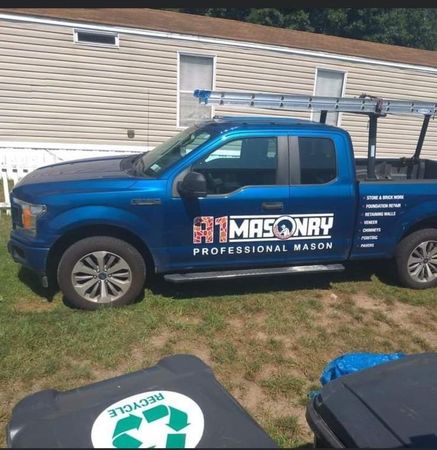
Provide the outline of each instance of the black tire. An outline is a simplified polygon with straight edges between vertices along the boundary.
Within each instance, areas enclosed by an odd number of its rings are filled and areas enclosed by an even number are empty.
[[[404,238],[398,245],[395,254],[395,258],[399,280],[405,286],[414,289],[425,289],[437,286],[437,277],[428,281],[417,281],[409,272],[408,262],[411,254],[419,245],[429,241],[437,241],[437,229],[423,229],[412,233]]]
[[[134,302],[143,289],[146,278],[146,264],[141,254],[130,244],[122,240],[107,236],[95,236],[80,240],[70,246],[64,253],[58,265],[57,278],[59,286],[67,301],[77,308],[89,310],[94,310],[104,307],[113,307],[126,305]],[[93,286],[100,290],[100,296],[91,297],[93,293],[86,292],[82,296],[77,290],[85,290],[78,281],[75,285],[73,277],[77,280],[81,277],[92,278],[96,279]],[[105,273],[101,270],[97,272],[99,261],[95,256],[96,255],[104,261],[112,261],[111,257],[115,256],[115,261],[123,263],[123,268],[116,271],[111,275],[106,274],[107,269],[105,264]],[[84,267],[86,271],[85,275],[80,275],[77,267]],[[88,261],[97,261],[94,269],[89,268]],[[91,270],[95,270],[97,276],[88,275]],[[122,288],[114,282],[121,282]],[[105,282],[104,293],[101,287]],[[90,278],[86,283],[93,282]],[[112,276],[116,278],[108,279]]]

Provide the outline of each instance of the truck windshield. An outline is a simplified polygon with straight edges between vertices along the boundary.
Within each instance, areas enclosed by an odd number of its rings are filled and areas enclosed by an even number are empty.
[[[134,161],[134,166],[137,173],[153,177],[160,175],[165,170],[197,148],[212,137],[210,130],[196,126],[192,126],[154,148],[153,150],[143,154]]]

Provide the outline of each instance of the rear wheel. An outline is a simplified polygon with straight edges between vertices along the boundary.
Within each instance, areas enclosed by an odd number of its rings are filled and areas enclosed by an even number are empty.
[[[399,277],[403,285],[416,289],[424,289],[437,286],[437,229],[424,229],[415,232],[403,239],[398,245],[395,257]]]
[[[146,276],[146,268],[144,260],[140,253],[127,242],[111,237],[101,236],[82,239],[70,246],[63,255],[58,266],[58,283],[67,300],[78,308],[92,310],[107,306],[120,306],[132,303],[139,295],[143,287]]]

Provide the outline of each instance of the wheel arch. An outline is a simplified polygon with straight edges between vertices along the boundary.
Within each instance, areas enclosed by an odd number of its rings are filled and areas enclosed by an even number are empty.
[[[430,228],[435,229],[437,230],[437,215],[433,216],[431,216],[420,220],[412,224],[408,227],[406,229],[400,237],[397,243],[399,244],[403,239],[415,232],[424,229]]]
[[[84,238],[96,236],[107,236],[117,238],[127,242],[135,247],[139,251],[143,258],[148,272],[153,273],[155,266],[155,262],[150,250],[144,241],[134,233],[125,228],[117,226],[104,224],[93,224],[91,225],[83,225],[68,231],[55,241],[49,252],[47,259],[47,274],[51,280],[56,280],[56,271],[63,253],[69,247],[76,242]]]
[[[425,242],[430,241],[437,241],[437,228],[432,221],[421,221],[417,223],[415,228],[411,227],[408,234],[397,244],[395,255],[395,261],[397,268],[398,276],[403,286],[415,289],[424,289],[437,286],[437,279],[435,276],[435,267],[429,267],[436,264],[431,261],[436,256],[429,256],[428,251],[428,247],[422,248],[418,254],[414,256],[414,252]],[[410,261],[412,256],[416,257],[416,261]]]

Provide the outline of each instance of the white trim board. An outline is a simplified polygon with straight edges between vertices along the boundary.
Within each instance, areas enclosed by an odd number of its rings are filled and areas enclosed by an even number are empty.
[[[261,49],[285,53],[316,57],[369,64],[416,70],[426,72],[437,73],[437,68],[419,65],[400,63],[369,58],[344,55],[320,51],[306,50],[276,45],[252,43],[252,42],[192,35],[141,29],[132,27],[112,26],[107,25],[91,24],[88,22],[78,22],[58,19],[54,19],[25,15],[0,13],[0,19],[25,22],[38,23],[97,30],[164,38],[184,40],[249,48]]]
[[[149,147],[145,145],[115,145],[93,144],[81,144],[59,143],[32,142],[32,141],[0,141],[0,148],[23,148],[59,150],[82,150],[101,151],[140,152],[151,150],[154,147]]]

